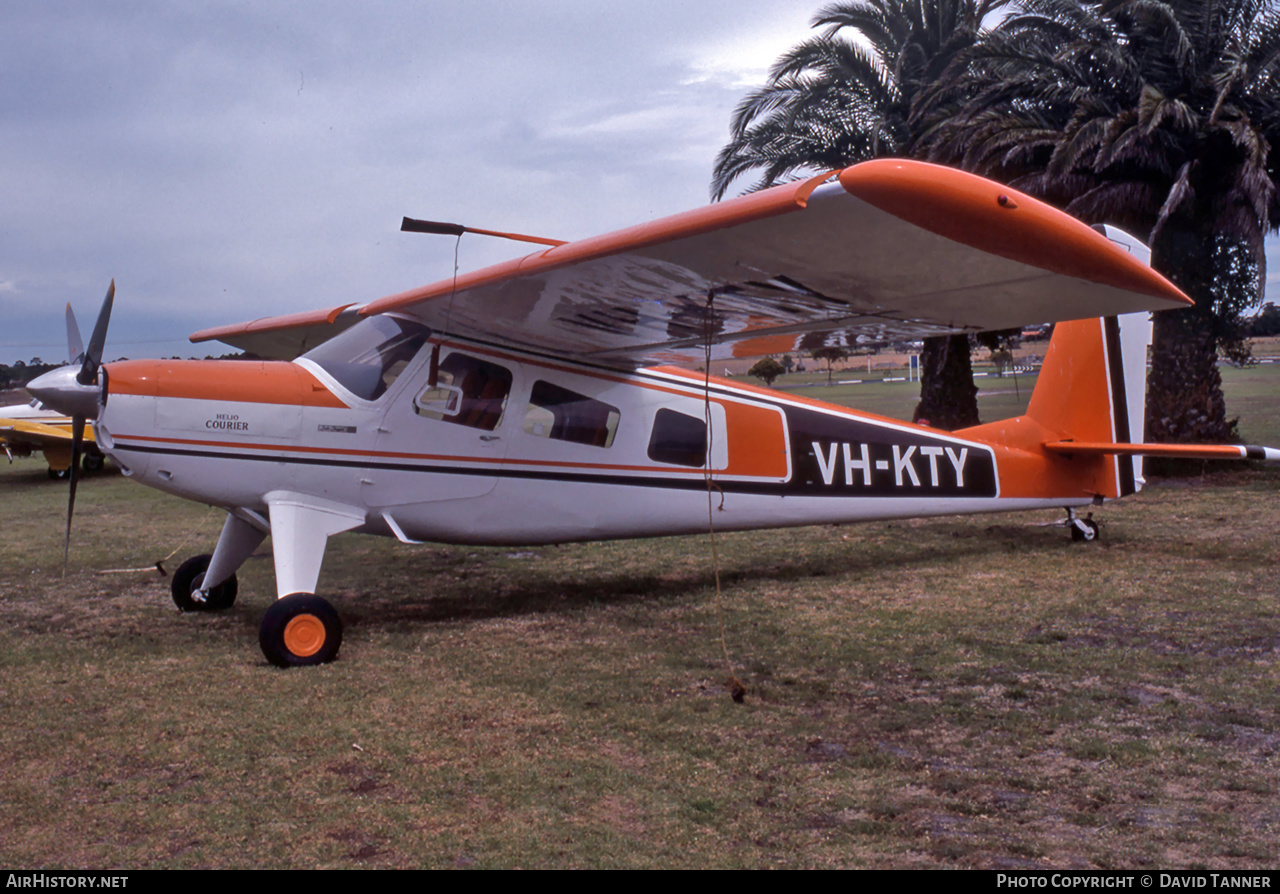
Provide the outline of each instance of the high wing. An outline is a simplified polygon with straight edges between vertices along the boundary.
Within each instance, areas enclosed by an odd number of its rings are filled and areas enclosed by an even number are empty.
[[[713,359],[810,350],[825,345],[852,347],[859,343],[1181,307],[1191,303],[1178,289],[1117,243],[1054,208],[1002,185],[952,169],[906,160],[878,160],[628,229],[539,251],[522,258],[368,303],[205,330],[192,336],[193,341],[216,339],[268,356],[286,357],[363,316],[396,311],[443,332],[619,367],[701,360],[709,340]]]
[[[345,304],[332,308],[267,318],[206,330],[192,334],[189,339],[194,343],[218,340],[267,359],[293,359],[325,341],[359,321],[361,305]]]

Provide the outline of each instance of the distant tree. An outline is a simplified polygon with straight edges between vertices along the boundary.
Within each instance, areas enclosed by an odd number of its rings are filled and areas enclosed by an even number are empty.
[[[790,354],[785,354],[782,359],[781,362],[784,372],[789,373],[793,371],[795,367],[795,361]]]
[[[978,343],[989,350],[989,360],[995,365],[998,376],[1003,377],[1007,369],[1013,365],[1013,350],[1018,340],[1018,330],[1004,330],[980,333],[977,337]]]
[[[816,360],[825,362],[827,366],[828,378],[828,385],[832,385],[832,367],[833,363],[845,359],[848,355],[846,350],[837,346],[825,346],[811,351],[811,356]]]
[[[772,386],[773,382],[786,371],[782,363],[771,357],[766,357],[756,362],[748,371],[748,374],[765,382],[766,386]]]
[[[1280,335],[1280,307],[1271,302],[1267,302],[1260,311],[1248,320],[1246,332],[1249,337],[1267,337]]]

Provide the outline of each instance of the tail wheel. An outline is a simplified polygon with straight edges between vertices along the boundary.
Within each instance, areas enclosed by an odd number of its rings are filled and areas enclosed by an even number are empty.
[[[326,663],[336,659],[344,631],[338,614],[326,600],[310,593],[295,593],[277,600],[267,611],[260,626],[260,645],[267,660],[278,667],[306,666]]]
[[[1091,542],[1096,540],[1099,535],[1099,526],[1091,517],[1083,519],[1073,519],[1070,524],[1071,526],[1071,534],[1073,542]]]
[[[234,575],[203,594],[198,593],[203,583],[204,577],[212,557],[208,555],[199,555],[187,559],[174,574],[171,584],[171,591],[174,603],[182,611],[220,611],[230,608],[234,603],[238,590],[238,582]]]

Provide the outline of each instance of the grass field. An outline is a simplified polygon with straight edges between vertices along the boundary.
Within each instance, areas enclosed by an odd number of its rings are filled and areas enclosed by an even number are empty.
[[[65,487],[48,482],[38,459],[0,467],[5,522],[0,570],[0,865],[31,867],[1274,867],[1280,854],[1280,586],[1276,577],[1279,473],[1259,471],[1165,482],[1101,511],[1102,542],[1075,546],[1048,513],[722,535],[723,596],[717,599],[705,537],[522,549],[419,547],[355,536],[333,540],[320,585],[349,625],[340,661],[322,668],[281,672],[267,666],[256,645],[257,622],[275,592],[269,558],[251,560],[242,571],[238,605],[222,616],[178,615],[157,572],[99,573],[212,550],[222,518],[109,475],[87,479],[80,490],[70,568],[60,570]],[[1230,404],[1248,440],[1280,445],[1280,365],[1225,371]],[[804,389],[890,415],[910,414],[915,385]],[[997,393],[980,399],[985,419],[1016,411],[1017,394]],[[725,650],[749,691],[742,705],[728,697]],[[1013,391],[1008,379],[987,381],[988,392]]]

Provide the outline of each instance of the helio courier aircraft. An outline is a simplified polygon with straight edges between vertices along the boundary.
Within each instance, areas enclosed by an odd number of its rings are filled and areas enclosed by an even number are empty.
[[[375,301],[206,330],[191,340],[218,339],[279,361],[100,361],[114,289],[108,293],[82,364],[50,372],[29,386],[32,395],[74,417],[77,451],[86,420],[93,420],[98,445],[131,478],[173,494],[226,509],[227,518],[213,554],[188,559],[172,578],[175,602],[184,610],[225,610],[236,598],[236,571],[270,533],[278,598],[261,621],[260,643],[267,660],[279,666],[318,664],[338,655],[343,624],[316,590],[328,537],[347,531],[460,544],[530,544],[695,533],[707,530],[712,490],[715,529],[729,530],[1062,507],[1077,537],[1092,539],[1098,528],[1074,510],[1139,490],[1143,455],[1280,459],[1274,448],[1164,446],[1141,443],[1149,311],[1185,307],[1190,299],[1147,265],[1144,246],[1116,230],[1099,232],[1015,190],[958,171],[910,161],[874,161],[595,238],[549,246],[526,257]],[[695,373],[675,366],[878,339],[1007,328],[1045,320],[1058,323],[1026,415],[955,432],[942,431]],[[406,220],[403,229],[461,235],[465,227]]]

